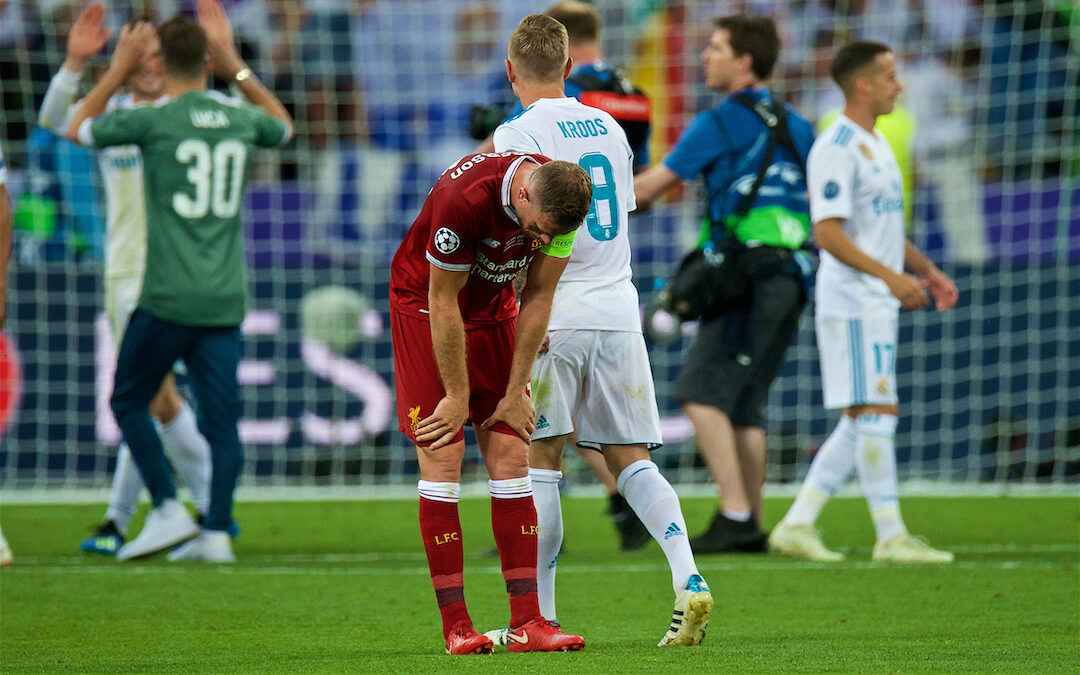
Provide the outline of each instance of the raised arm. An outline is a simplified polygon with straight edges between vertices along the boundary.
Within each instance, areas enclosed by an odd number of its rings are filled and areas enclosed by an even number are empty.
[[[568,259],[539,254],[533,259],[528,269],[527,279],[522,294],[516,330],[513,357],[506,392],[491,417],[482,424],[482,429],[488,429],[499,421],[504,422],[528,443],[535,428],[535,411],[526,391],[531,369],[546,335],[554,292]]]
[[[105,9],[101,2],[92,2],[80,13],[67,37],[67,48],[66,57],[62,67],[51,80],[40,109],[38,125],[61,136],[65,133],[65,125],[73,103],[81,76],[86,64],[92,57],[103,49],[111,31],[104,27]]]
[[[929,305],[929,299],[924,290],[927,284],[910,275],[897,272],[863,252],[844,231],[842,227],[843,220],[839,218],[827,218],[814,224],[814,243],[820,249],[826,251],[840,262],[858,271],[880,279],[886,284],[891,294],[899,300],[903,309],[917,309]]]
[[[416,437],[419,442],[432,442],[431,449],[438,449],[448,444],[467,419],[470,392],[466,360],[465,330],[457,297],[468,280],[469,272],[448,271],[429,263],[430,274],[428,302],[429,307],[433,349],[445,393],[431,415],[420,421],[417,427]]]
[[[140,22],[133,27],[126,26],[122,29],[107,70],[98,82],[75,109],[66,129],[66,137],[73,142],[78,143],[78,131],[84,121],[101,115],[109,99],[113,94],[139,66],[143,54],[154,35],[155,28],[148,22]]]
[[[222,80],[234,83],[248,101],[288,125],[291,135],[294,128],[294,123],[289,113],[277,97],[259,81],[242,59],[235,45],[232,26],[219,0],[198,0],[198,13],[200,25],[206,33],[208,44],[208,49],[215,74]]]

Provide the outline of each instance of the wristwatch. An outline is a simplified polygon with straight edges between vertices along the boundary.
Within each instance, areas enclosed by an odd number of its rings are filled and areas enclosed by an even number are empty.
[[[253,74],[252,69],[246,66],[238,71],[234,76],[234,80],[236,84],[240,84],[244,81],[250,78]]]

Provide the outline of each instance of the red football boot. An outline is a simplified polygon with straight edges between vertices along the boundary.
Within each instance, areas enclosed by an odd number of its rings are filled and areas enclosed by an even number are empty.
[[[538,617],[507,633],[507,651],[512,652],[522,652],[545,651],[549,652],[564,651],[580,651],[585,645],[584,639],[580,636],[565,633],[561,631],[559,623],[547,620],[542,617]]]
[[[461,655],[468,654],[492,654],[494,645],[491,639],[477,632],[470,621],[458,621],[451,630],[446,642],[446,653],[451,654]]]

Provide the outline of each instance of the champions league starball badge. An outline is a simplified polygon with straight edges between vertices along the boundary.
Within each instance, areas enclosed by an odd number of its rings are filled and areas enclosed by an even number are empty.
[[[434,233],[434,244],[437,250],[444,254],[449,254],[457,250],[460,244],[460,239],[456,233],[445,227],[441,227]]]

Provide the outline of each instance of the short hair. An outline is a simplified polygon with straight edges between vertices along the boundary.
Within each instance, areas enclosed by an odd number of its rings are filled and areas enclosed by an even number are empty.
[[[182,15],[177,15],[161,24],[157,30],[160,42],[164,69],[168,75],[184,79],[193,79],[203,75],[207,56],[207,40],[204,30],[197,23]]]
[[[779,54],[780,38],[774,21],[770,17],[749,15],[733,15],[715,18],[713,22],[715,30],[726,30],[729,34],[729,42],[733,51],[737,55],[749,54],[752,59],[752,71],[759,80],[766,80],[771,74]]]
[[[511,35],[508,48],[508,57],[514,68],[523,78],[531,82],[546,83],[562,80],[568,58],[568,37],[566,28],[558,21],[550,16],[539,14],[533,14],[523,18]]]
[[[845,94],[849,93],[856,77],[868,66],[874,63],[879,54],[888,53],[892,51],[888,45],[879,42],[865,41],[854,41],[841,48],[837,54],[831,67],[831,77],[838,84]]]
[[[564,233],[576,230],[584,220],[591,206],[592,198],[592,183],[587,173],[579,166],[571,162],[560,160],[552,160],[538,167],[530,177],[533,195],[538,202],[540,212],[549,216],[555,225]]]
[[[566,28],[570,46],[595,43],[599,41],[601,26],[600,16],[593,5],[575,0],[564,0],[549,7],[544,13],[560,22]]]

